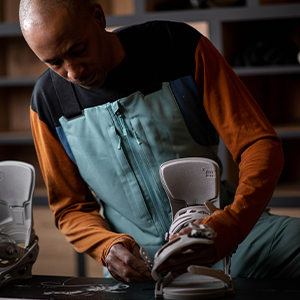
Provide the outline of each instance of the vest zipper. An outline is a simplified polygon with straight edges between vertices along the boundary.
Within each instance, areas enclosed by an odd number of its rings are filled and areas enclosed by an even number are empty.
[[[122,114],[118,111],[117,110],[116,114],[118,118],[120,125],[122,129],[123,136],[127,136],[128,134],[128,133],[125,122],[124,121]]]
[[[128,143],[131,153],[133,154],[134,160],[136,164],[144,182],[157,216],[159,220],[163,232],[168,232],[168,228],[166,224],[165,220],[159,208],[160,206],[155,196],[155,194],[151,185],[150,181],[148,179],[146,170],[141,158],[140,157],[137,150],[136,150],[128,133],[128,129],[123,116],[120,112],[119,110],[115,112],[116,115],[122,130],[123,135],[126,139]],[[137,145],[141,145],[142,143],[139,139],[134,129],[133,131],[132,129],[134,138],[137,144]]]

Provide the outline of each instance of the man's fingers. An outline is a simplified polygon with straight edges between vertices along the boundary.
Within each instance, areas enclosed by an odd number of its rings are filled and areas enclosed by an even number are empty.
[[[138,251],[139,247],[135,248],[133,254],[129,251],[121,244],[116,244],[112,246],[106,258],[107,266],[109,271],[114,278],[119,281],[126,282],[139,282],[151,279],[151,274],[146,264],[140,257]]]
[[[151,277],[151,273],[148,266],[146,262],[143,261],[140,255],[139,248],[140,250],[140,247],[136,245],[135,245],[133,249],[132,254],[139,259],[139,263],[135,265],[135,269],[140,273],[148,277]]]
[[[188,226],[187,226],[183,228],[179,231],[179,232],[175,234],[170,236],[169,239],[171,240],[181,235],[185,235],[190,234],[192,229]],[[196,220],[192,223],[197,224],[201,224],[202,220],[200,219]]]
[[[179,233],[174,234],[169,237],[169,240],[172,240],[177,237],[182,235],[186,235],[190,234],[191,230],[192,229],[188,226],[186,227],[185,227],[178,232]]]
[[[131,253],[128,251],[127,255],[126,255],[122,258],[125,264],[134,270],[143,275],[147,277],[151,277],[151,274],[147,265],[141,258],[139,252],[139,247],[136,245],[134,248],[132,253]]]
[[[150,279],[149,277],[143,276],[138,272],[133,269],[129,268],[122,262],[120,264],[112,266],[108,266],[108,269],[113,278],[121,282],[133,283],[142,282],[143,282]]]

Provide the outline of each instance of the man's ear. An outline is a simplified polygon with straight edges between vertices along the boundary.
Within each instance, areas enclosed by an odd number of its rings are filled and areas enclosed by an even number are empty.
[[[96,18],[96,19],[103,28],[106,28],[106,20],[105,15],[102,8],[100,4],[96,3],[94,3],[91,8],[93,17]]]

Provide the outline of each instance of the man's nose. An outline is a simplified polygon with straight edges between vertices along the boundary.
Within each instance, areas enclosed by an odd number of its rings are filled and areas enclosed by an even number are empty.
[[[82,76],[84,69],[85,68],[81,65],[77,64],[69,64],[66,66],[68,79],[73,80],[79,80]]]

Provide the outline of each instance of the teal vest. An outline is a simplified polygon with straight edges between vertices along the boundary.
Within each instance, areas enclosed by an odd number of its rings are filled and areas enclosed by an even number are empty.
[[[159,168],[161,164],[169,160],[186,157],[205,157],[213,159],[220,163],[215,151],[215,145],[201,145],[195,141],[187,127],[171,87],[171,83],[163,83],[160,90],[147,95],[137,92],[111,103],[84,109],[80,115],[73,118],[67,118],[63,115],[59,120],[61,127],[59,134],[67,152],[77,165],[82,177],[98,197],[103,209],[103,215],[113,231],[131,235],[139,245],[145,248],[149,255],[153,257],[156,251],[165,244],[164,235],[168,230],[172,221],[170,205],[159,178]],[[222,194],[226,197],[226,191]]]

